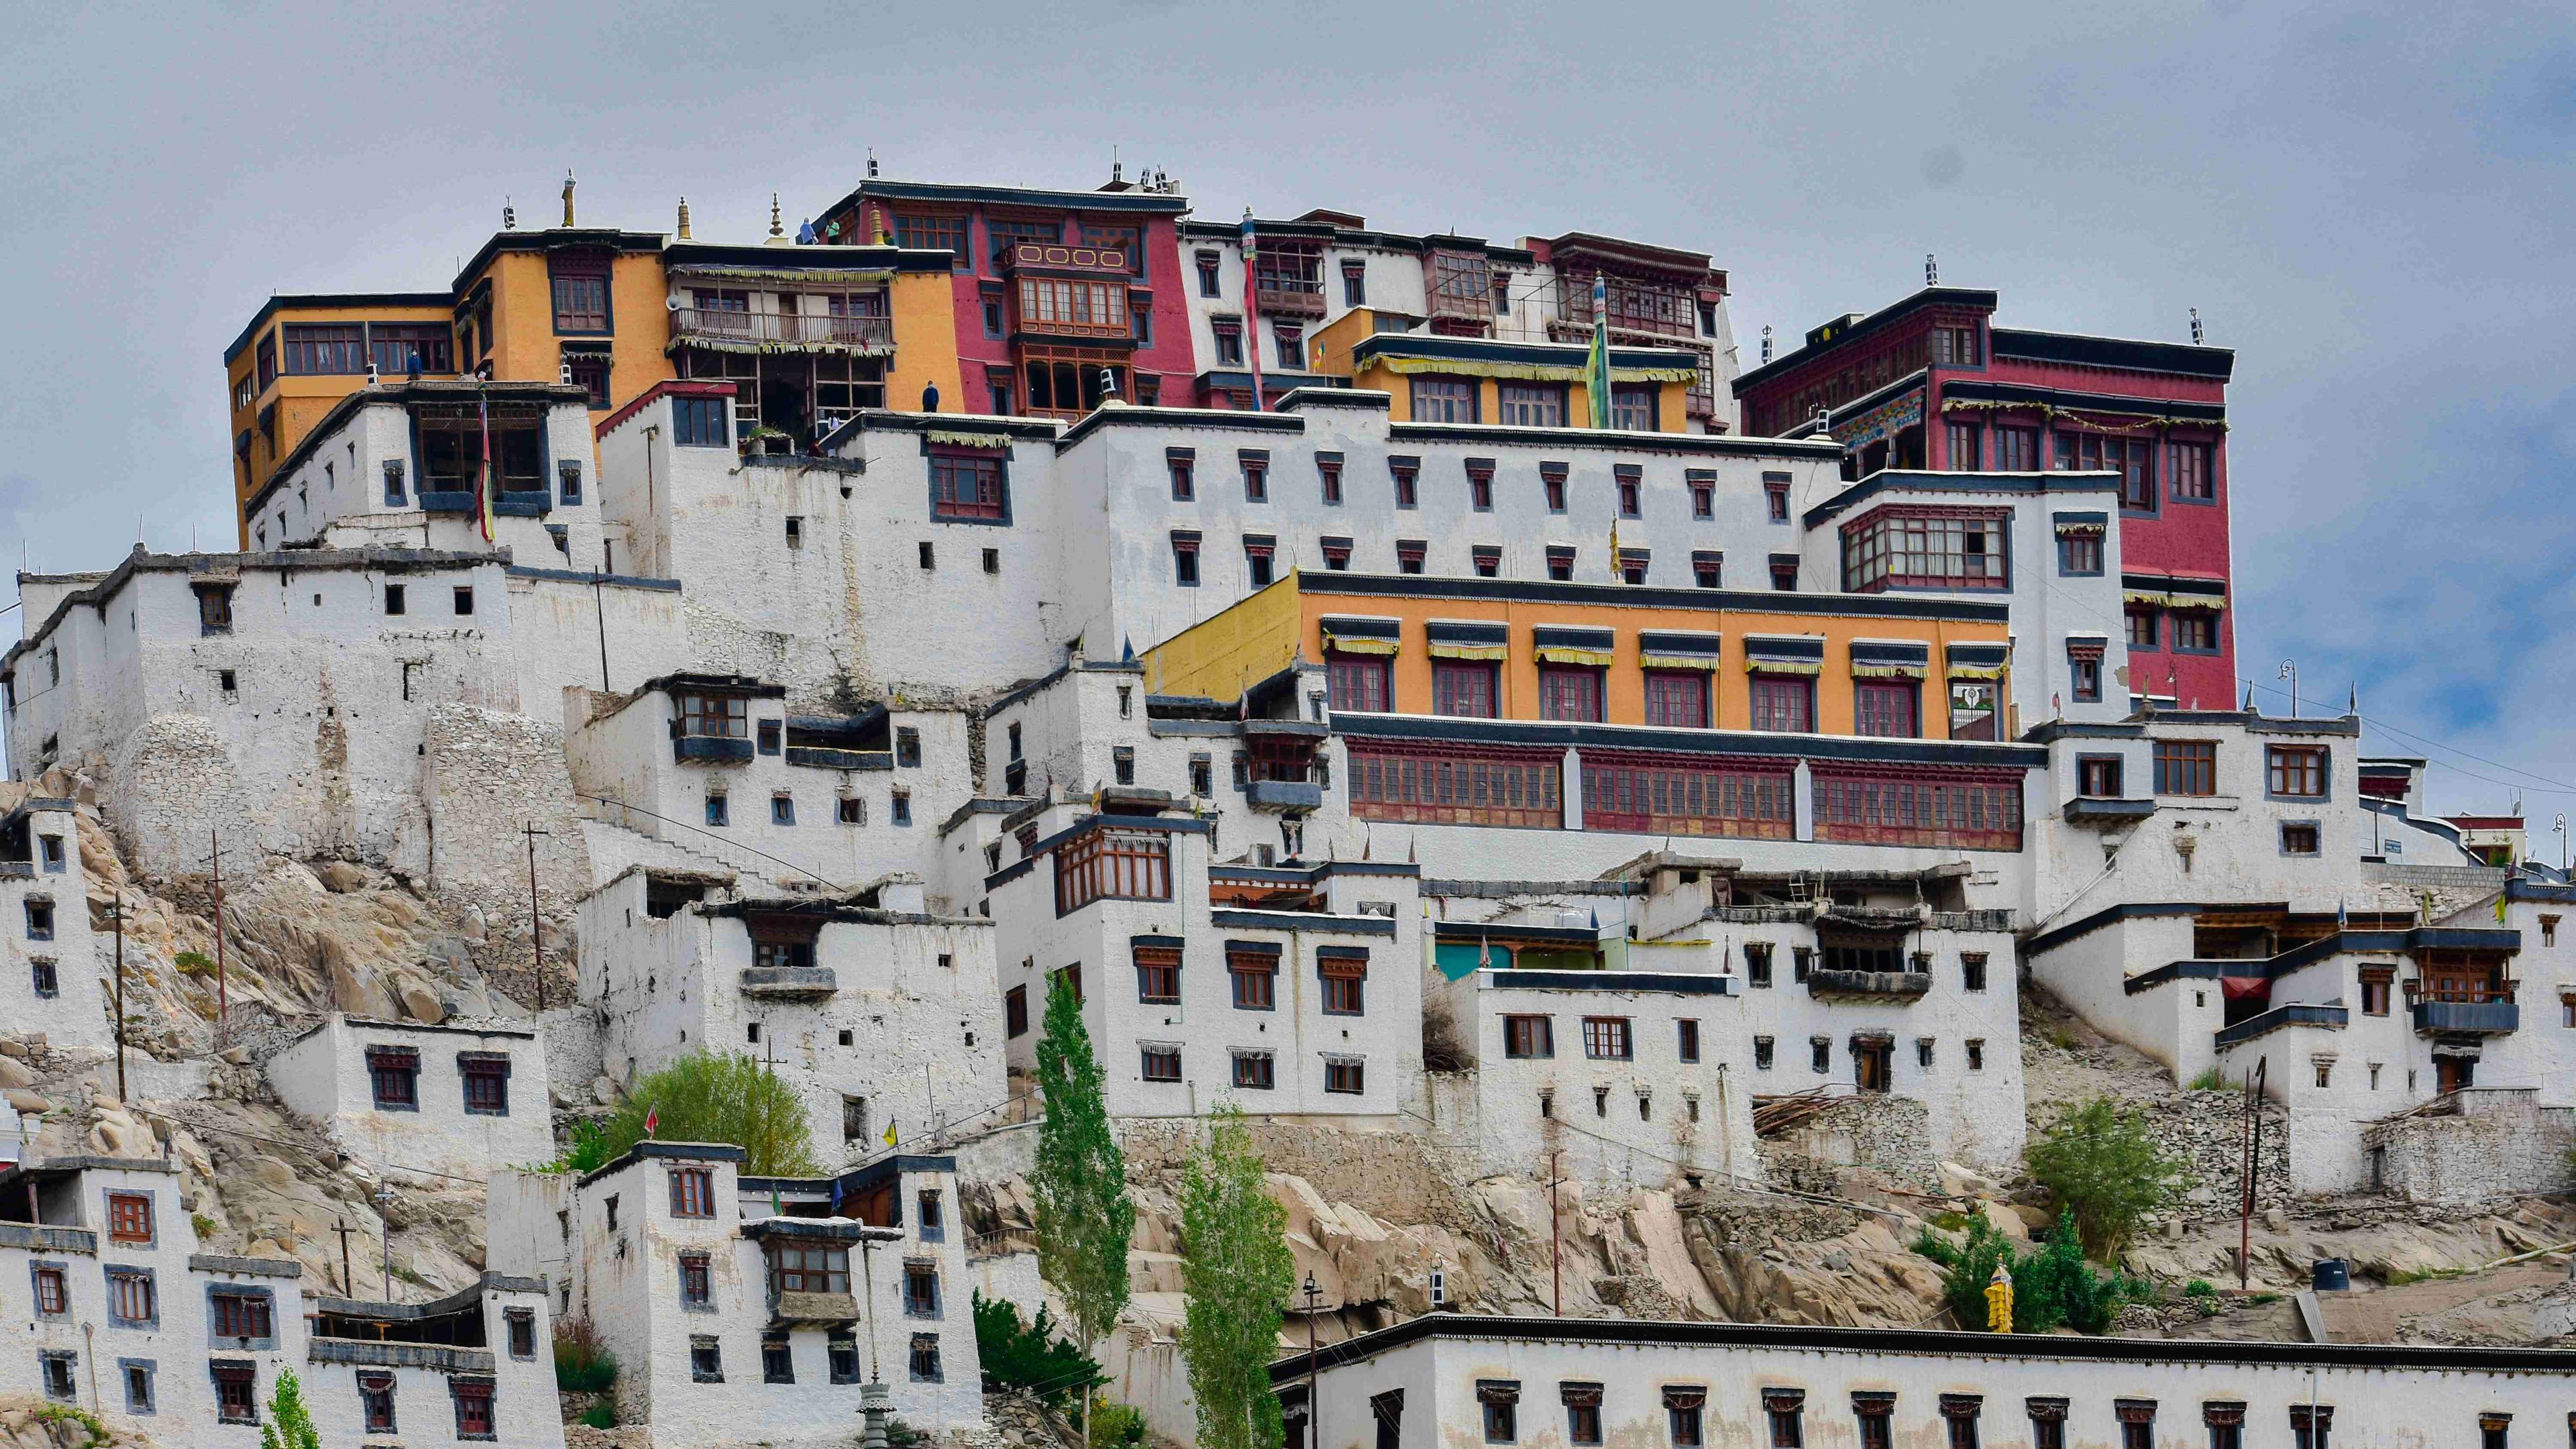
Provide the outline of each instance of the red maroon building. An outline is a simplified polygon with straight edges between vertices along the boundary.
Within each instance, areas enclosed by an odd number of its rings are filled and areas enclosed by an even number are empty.
[[[954,261],[955,326],[964,398],[944,400],[947,410],[1077,419],[1102,401],[1102,370],[1120,400],[1150,405],[1165,397],[1187,402],[1196,371],[1174,227],[1189,205],[1180,194],[1124,184],[1089,192],[869,180],[825,211],[816,229],[823,239],[891,237],[899,246],[948,250]]]
[[[2133,691],[2204,708],[2227,708],[2235,699],[2224,393],[2234,360],[2230,349],[2002,328],[1992,323],[1996,292],[1935,286],[1873,314],[1851,314],[1809,331],[1802,347],[1735,380],[1745,428],[1756,437],[1804,432],[1822,411],[1847,452],[1846,475],[1855,478],[1890,469],[2009,472],[2107,470],[2121,474],[2120,540]]]

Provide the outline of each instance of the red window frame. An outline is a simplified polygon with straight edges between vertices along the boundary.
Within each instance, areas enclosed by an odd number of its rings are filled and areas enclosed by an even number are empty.
[[[1332,710],[1359,713],[1384,713],[1392,710],[1392,682],[1391,659],[1376,655],[1356,655],[1327,652],[1328,704]]]
[[[1930,505],[1907,505],[1876,508],[1841,529],[1845,592],[1868,593],[1893,588],[2006,591],[2010,588],[2009,549],[2009,511]]]
[[[1816,840],[1885,845],[1914,845],[1984,850],[2019,850],[2022,836],[2022,777],[2015,772],[1915,770],[1889,766],[1832,766],[1814,765],[1815,833]]]
[[[711,1281],[708,1255],[704,1253],[681,1253],[678,1258],[681,1297],[684,1304],[703,1305],[711,1302]]]
[[[1433,713],[1444,716],[1468,718],[1499,718],[1499,669],[1496,663],[1489,661],[1435,660],[1432,665]]]
[[[1884,738],[1915,738],[1920,736],[1920,684],[1912,681],[1863,680],[1854,683],[1855,733],[1861,736]]]
[[[1324,1015],[1365,1015],[1365,990],[1367,963],[1365,956],[1319,955],[1318,970],[1322,985],[1321,1008]]]
[[[1338,1060],[1328,1059],[1325,1068],[1324,1091],[1329,1094],[1343,1094],[1356,1095],[1365,1093],[1364,1063],[1356,1060]]]
[[[1584,752],[1584,824],[1586,829],[1686,836],[1787,840],[1794,836],[1794,767],[1784,762],[1715,762],[1699,756],[1588,750]]]
[[[603,273],[583,274],[559,274],[551,278],[554,330],[559,333],[596,333],[610,330],[609,277]]]
[[[455,1401],[457,1433],[459,1437],[491,1437],[494,1433],[493,1403],[495,1386],[487,1383],[450,1382]]]
[[[1276,981],[1279,957],[1270,953],[1228,950],[1227,963],[1233,1009],[1267,1011],[1276,1009]]]
[[[107,1197],[111,1241],[145,1243],[153,1241],[152,1198],[146,1193],[110,1192]]]
[[[673,1167],[669,1176],[670,1212],[673,1217],[702,1219],[715,1217],[715,1201],[711,1168]]]
[[[1553,1059],[1552,1017],[1544,1015],[1506,1015],[1503,1020],[1506,1059]]]
[[[1167,901],[1173,898],[1169,838],[1164,832],[1103,828],[1091,829],[1055,850],[1057,913],[1060,917],[1102,899]]]
[[[1348,745],[1350,803],[1354,816],[1372,820],[1533,828],[1560,828],[1563,819],[1561,797],[1562,752],[1352,740]]]
[[[1145,1046],[1140,1048],[1140,1079],[1149,1082],[1175,1083],[1182,1080],[1180,1050],[1175,1046]]]
[[[339,324],[286,324],[281,335],[284,370],[287,375],[342,375],[363,374],[367,363],[363,323]]]
[[[1814,730],[1814,681],[1806,676],[1755,674],[1749,681],[1748,696],[1751,707],[1751,729],[1764,732],[1808,733]]]
[[[68,1298],[67,1279],[63,1270],[55,1268],[36,1268],[33,1273],[37,1311],[40,1316],[58,1316],[68,1312]]]
[[[1565,664],[1542,664],[1538,671],[1540,718],[1548,721],[1594,723],[1603,722],[1604,696],[1604,670],[1596,666]]]
[[[2267,793],[2284,798],[2303,799],[2323,799],[2327,794],[2329,751],[2321,746],[2268,745],[2266,749]]]
[[[265,1339],[273,1335],[272,1301],[260,1294],[215,1291],[209,1295],[213,1337]]]
[[[2164,446],[2165,471],[2170,492],[2175,499],[2196,502],[2215,501],[2215,489],[2211,445],[2204,442],[2167,442]]]
[[[1703,671],[1649,670],[1644,675],[1646,724],[1654,727],[1705,729],[1711,726],[1711,701],[1710,676]]]
[[[2152,741],[2151,751],[2154,791],[2156,795],[2211,796],[2217,794],[2215,785],[2217,744],[2213,741],[2161,740]]]
[[[218,1391],[218,1423],[257,1423],[255,1366],[219,1363],[212,1366],[212,1375]]]
[[[1180,999],[1180,976],[1183,954],[1181,948],[1138,946],[1131,948],[1138,977],[1138,999],[1140,1003],[1177,1004]]]
[[[2214,612],[2199,610],[2173,610],[2169,616],[2171,623],[2171,646],[2175,651],[2194,652],[2210,652],[2218,649],[2218,616]]]
[[[928,459],[931,518],[935,521],[1004,521],[1008,514],[1007,486],[1003,460],[994,454],[933,449]]]
[[[459,1062],[463,1106],[468,1113],[506,1115],[508,1108],[509,1065],[506,1060],[487,1058],[467,1058]]]

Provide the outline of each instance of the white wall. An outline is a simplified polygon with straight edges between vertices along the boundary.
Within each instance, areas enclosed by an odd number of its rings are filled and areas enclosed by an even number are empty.
[[[535,1031],[501,1027],[432,1026],[367,1020],[336,1013],[265,1062],[266,1072],[281,1101],[293,1111],[323,1126],[338,1146],[382,1169],[482,1180],[496,1168],[541,1163],[554,1157],[551,1105],[542,1041]],[[414,1110],[386,1110],[377,1106],[367,1055],[368,1047],[397,1047],[417,1052]],[[509,1058],[507,1110],[500,1115],[466,1110],[459,1056],[465,1052]]]

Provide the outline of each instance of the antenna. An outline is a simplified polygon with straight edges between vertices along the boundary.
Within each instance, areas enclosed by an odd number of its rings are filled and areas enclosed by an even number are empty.
[[[1761,339],[1760,352],[1761,362],[1766,365],[1772,361],[1774,347],[1772,326],[1766,323],[1761,330]]]
[[[1937,260],[1934,254],[1927,252],[1925,258],[1924,266],[1925,282],[1927,286],[1936,286],[1939,282]]]
[[[2189,309],[2191,341],[2195,345],[2203,345],[2205,338],[2204,327],[2196,306]]]

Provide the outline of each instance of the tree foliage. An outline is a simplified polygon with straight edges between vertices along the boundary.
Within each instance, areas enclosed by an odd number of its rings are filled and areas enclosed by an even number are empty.
[[[1284,1305],[1294,1285],[1294,1258],[1284,1239],[1286,1214],[1264,1191],[1264,1168],[1240,1109],[1227,1104],[1211,1115],[1205,1140],[1188,1158],[1181,1197],[1183,1277],[1188,1300],[1181,1345],[1197,1407],[1198,1444],[1204,1449],[1266,1449],[1282,1441],[1282,1415],[1267,1368],[1277,1353]]]
[[[1024,1388],[1050,1406],[1058,1409],[1106,1381],[1097,1361],[1062,1336],[1043,1303],[1033,1322],[1023,1321],[1016,1306],[1008,1299],[987,1299],[977,1290],[971,1299],[981,1371],[988,1389]]]
[[[743,1174],[757,1176],[813,1176],[823,1170],[811,1151],[808,1113],[793,1089],[751,1056],[699,1051],[639,1080],[598,1139],[577,1138],[566,1160],[594,1158],[600,1164],[616,1159],[644,1139],[646,1117],[658,1113],[657,1140],[730,1143],[746,1150]]]
[[[1981,1217],[1970,1218],[1965,1242],[1955,1245],[1927,1231],[1916,1239],[1914,1250],[1944,1266],[1943,1297],[1957,1323],[1973,1331],[1984,1331],[1987,1321],[1986,1290],[1998,1265],[2007,1267],[2013,1279],[2013,1328],[2016,1333],[2047,1333],[2066,1326],[2095,1336],[2107,1332],[2121,1303],[2146,1296],[2145,1286],[2135,1279],[2097,1273],[2086,1263],[2071,1213],[2065,1214],[2043,1244],[2017,1256],[2011,1242]]]
[[[2143,1112],[2106,1095],[2096,1097],[2054,1124],[2027,1154],[2032,1175],[2072,1217],[2083,1251],[2095,1260],[2108,1263],[2134,1235],[2143,1216],[2187,1181],[2179,1163],[2159,1148]]]
[[[1134,1207],[1127,1197],[1124,1156],[1112,1132],[1103,1094],[1104,1074],[1095,1057],[1077,998],[1061,974],[1049,983],[1042,1038],[1036,1048],[1039,1084],[1045,1104],[1031,1185],[1040,1272],[1060,1293],[1085,1350],[1110,1334],[1129,1297],[1128,1255],[1134,1227]]]
[[[292,1368],[280,1368],[261,1431],[261,1449],[321,1449],[320,1438],[304,1402],[300,1381]]]

